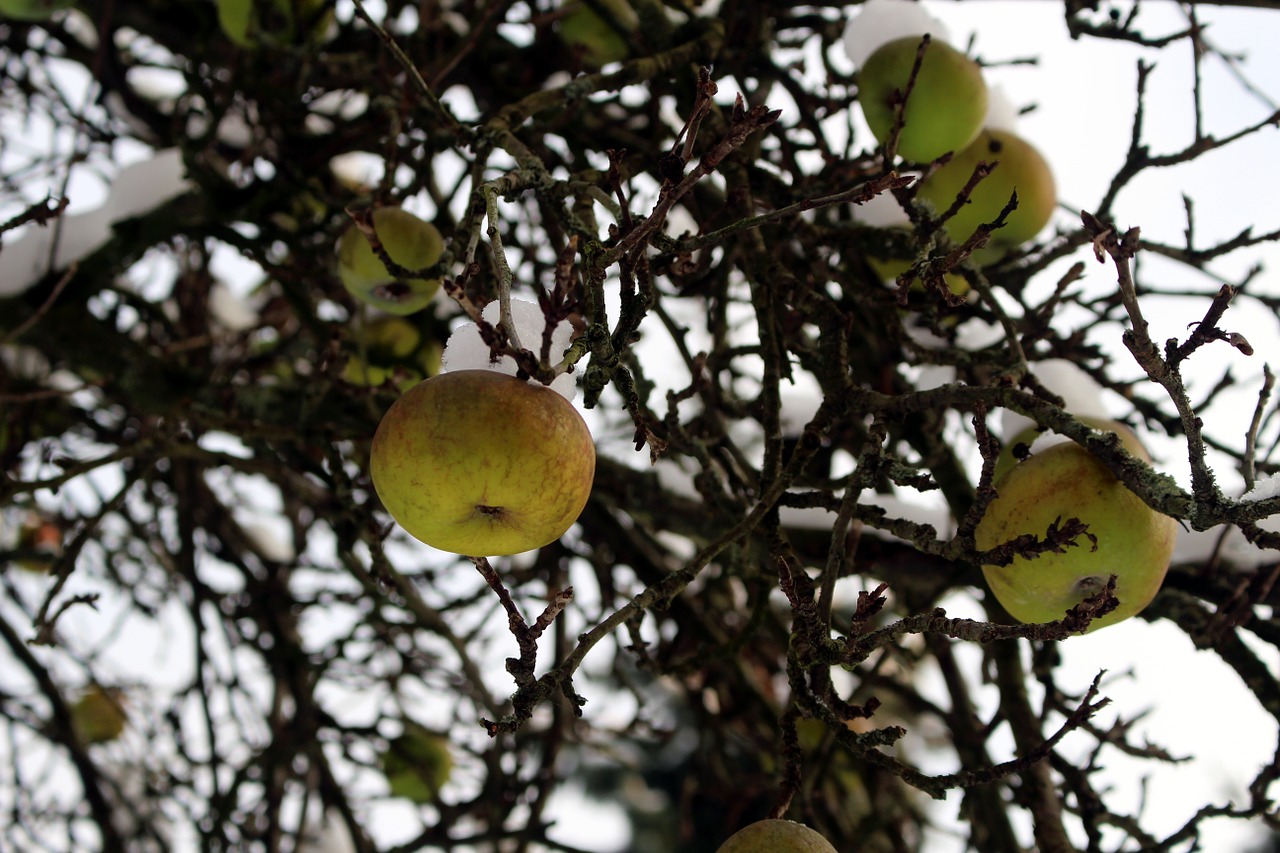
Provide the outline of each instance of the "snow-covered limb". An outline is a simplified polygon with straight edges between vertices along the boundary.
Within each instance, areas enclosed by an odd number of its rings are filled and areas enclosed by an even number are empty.
[[[1048,359],[1030,364],[1030,371],[1045,388],[1064,399],[1066,411],[1076,417],[1110,418],[1102,396],[1102,388],[1092,377],[1072,362],[1062,359]],[[1035,422],[1023,415],[1007,410],[1001,410],[1000,435],[1006,442],[1025,430],[1035,426]]]
[[[518,367],[514,359],[505,355],[494,361],[490,347],[481,336],[479,326],[474,323],[465,323],[454,330],[446,343],[442,358],[443,370],[448,371],[471,369],[490,369],[513,376],[517,375]],[[512,320],[523,346],[536,353],[540,352],[546,321],[542,309],[535,303],[526,300],[511,299]],[[552,333],[549,357],[553,362],[559,359],[571,344],[572,326],[568,321],[561,321]],[[574,375],[566,373],[555,378],[550,387],[572,402],[576,394]],[[500,305],[497,299],[487,304],[481,313],[484,321],[496,327],[499,321]]]
[[[941,41],[950,42],[950,34],[943,23],[928,13],[922,5],[912,0],[870,0],[859,8],[857,15],[850,20],[843,36],[843,45],[846,53],[856,66],[860,66],[881,45],[896,39],[927,34]]]
[[[117,222],[144,214],[186,191],[189,187],[180,149],[161,150],[150,158],[121,169],[112,182],[107,198],[102,205],[87,212],[66,215],[50,226],[26,226],[10,243],[7,239],[0,252],[0,297],[15,296],[25,291],[50,272],[64,269],[104,246],[111,237],[113,225]]]
[[[1280,495],[1280,474],[1273,474],[1258,479],[1251,488],[1239,498],[1243,501],[1259,501]]]

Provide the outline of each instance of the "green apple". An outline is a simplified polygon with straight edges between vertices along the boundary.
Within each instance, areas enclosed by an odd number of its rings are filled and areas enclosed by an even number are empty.
[[[127,716],[123,701],[124,695],[122,690],[94,684],[86,688],[71,707],[72,727],[81,741],[89,745],[113,741],[121,735],[127,722]]]
[[[343,380],[351,384],[366,387],[378,387],[393,377],[398,377],[399,390],[406,391],[427,377],[439,373],[443,348],[439,341],[425,336],[422,330],[404,317],[390,316],[376,319],[365,326],[361,331],[362,352],[349,353],[342,375]]]
[[[800,823],[779,819],[766,819],[748,825],[734,834],[718,848],[717,853],[836,853],[835,848],[818,832]]]
[[[575,0],[565,5],[566,14],[558,21],[557,33],[568,48],[578,55],[583,66],[587,68],[599,68],[604,65],[626,59],[630,52],[630,36],[639,26],[638,16],[625,0],[597,0],[598,6],[606,12],[607,18],[582,0]]]
[[[422,309],[431,301],[441,284],[441,280],[413,277],[402,279],[390,272],[374,250],[366,235],[353,223],[340,238],[338,246],[338,274],[344,286],[356,298],[391,314],[406,315]],[[443,239],[434,225],[399,207],[381,207],[372,213],[372,226],[387,254],[393,262],[407,271],[417,272],[435,265],[443,253]]]
[[[72,7],[77,0],[0,0],[0,18],[6,17],[26,21],[41,21],[48,20],[55,12]]]
[[[993,595],[1015,619],[1028,624],[1056,620],[1085,598],[1101,590],[1112,574],[1116,575],[1117,609],[1091,623],[1089,631],[1121,621],[1143,610],[1159,590],[1173,554],[1178,526],[1175,520],[1149,507],[1082,446],[1071,441],[1049,445],[1018,461],[1012,457],[1012,447],[1035,439],[1033,430],[1010,442],[1008,460],[997,460],[996,498],[988,507],[975,532],[976,547],[987,551],[1027,533],[1042,538],[1051,525],[1075,517],[1088,526],[1088,531],[1060,553],[1045,552],[1032,559],[1017,557],[1006,566],[985,565],[982,569]],[[1113,421],[1081,418],[1092,427],[1117,433],[1129,453],[1148,462],[1150,457],[1129,428]]]
[[[316,38],[326,30],[332,17],[332,10],[325,10],[326,0],[217,0],[217,10],[220,27],[230,40],[243,48],[254,48],[266,45],[296,44],[304,35],[308,38]]]
[[[993,170],[975,186],[966,203],[943,227],[955,243],[964,243],[981,225],[995,221],[1016,190],[1018,207],[1007,218],[1004,226],[993,233],[987,246],[975,256],[979,261],[990,262],[1035,237],[1049,221],[1056,204],[1056,189],[1052,171],[1043,156],[1026,141],[1005,130],[985,129],[974,142],[925,179],[920,185],[918,197],[929,202],[939,214],[950,208],[980,163],[997,164]]]
[[[869,127],[876,139],[883,143],[888,141],[900,110],[903,124],[896,153],[909,161],[932,162],[947,152],[962,150],[972,142],[981,130],[988,108],[988,91],[979,65],[942,40],[931,39],[926,47],[914,85],[903,102],[922,37],[910,36],[888,41],[873,52],[860,69],[858,99]]]
[[[909,260],[897,258],[889,259],[872,257],[867,259],[870,266],[884,281],[896,284],[897,277],[907,271],[913,262]],[[946,273],[943,279],[952,294],[963,297],[969,293],[970,289],[969,282],[962,276],[956,273]],[[917,291],[923,291],[924,285],[920,278],[914,278],[910,285],[911,289]]]
[[[372,441],[370,472],[377,494],[392,517],[414,537],[441,550],[473,556],[507,555],[539,548],[559,538],[576,520],[589,498],[595,467],[594,443],[586,423],[566,398],[544,386],[484,368],[441,373],[422,382],[400,397],[383,416]]]
[[[453,760],[447,739],[416,724],[406,724],[404,732],[389,743],[387,748],[380,756],[380,767],[388,780],[391,796],[407,798],[418,805],[433,802],[451,775]]]
[[[1035,426],[1030,426],[1016,433],[1013,439],[1005,442],[997,458],[992,481],[997,482],[1028,453],[1035,442],[1045,435],[1045,430]],[[1130,454],[1149,462],[1150,456],[1137,437],[1128,426],[1105,417],[1075,415],[1077,420],[1096,431],[1116,433]],[[1083,378],[1092,383],[1093,379],[1086,374]],[[1061,437],[1062,444],[1070,440]]]

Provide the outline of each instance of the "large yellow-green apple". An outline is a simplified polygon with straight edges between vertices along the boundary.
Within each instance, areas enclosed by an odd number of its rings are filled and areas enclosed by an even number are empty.
[[[424,379],[440,372],[443,347],[439,341],[430,337],[409,318],[397,316],[379,317],[360,329],[355,352],[350,353],[342,374],[343,380],[351,384],[368,387],[379,387],[394,377],[397,381],[397,387],[403,392]]]
[[[433,803],[450,776],[454,763],[447,738],[413,723],[407,724],[402,734],[389,742],[387,749],[380,756],[379,763],[388,781],[391,795],[408,799],[417,804]]]
[[[1087,526],[1087,532],[1059,552],[1044,552],[1030,559],[1018,556],[1005,566],[983,565],[983,573],[994,596],[1015,619],[1028,624],[1057,620],[1084,599],[1100,591],[1114,573],[1119,607],[1091,623],[1089,631],[1121,621],[1141,611],[1154,597],[1163,582],[1175,545],[1178,522],[1146,505],[1085,448],[1071,440],[1034,449],[1035,431],[1030,431],[1010,442],[1009,457],[997,461],[996,496],[976,528],[975,543],[984,552],[1027,533],[1043,539],[1050,526],[1076,517]],[[1149,462],[1150,458],[1132,431],[1118,422],[1081,418],[1093,428],[1115,432],[1131,455]],[[1023,459],[1014,459],[1011,448],[1020,444],[1033,451]]]
[[[422,309],[431,301],[441,285],[441,280],[409,276],[401,277],[391,272],[374,250],[366,235],[353,223],[341,237],[338,246],[338,274],[343,284],[352,295],[372,306],[396,315],[407,315]],[[388,257],[406,272],[415,273],[435,265],[443,253],[443,239],[434,225],[399,207],[381,207],[371,214],[372,227]]]
[[[734,834],[718,848],[717,853],[836,853],[835,849],[826,838],[814,830],[800,823],[779,819],[766,819],[748,825]]]
[[[122,735],[127,720],[123,691],[94,684],[85,689],[70,709],[73,728],[81,742],[89,745],[110,742]]]
[[[639,24],[638,17],[626,0],[596,0],[598,8],[603,11],[604,16],[584,0],[573,0],[564,6],[566,14],[557,22],[557,33],[566,46],[578,56],[583,66],[592,69],[626,59],[630,53],[629,40]]]
[[[1018,431],[1011,440],[1004,441],[993,472],[993,482],[997,482],[1013,467],[1030,453],[1033,447],[1044,449],[1058,443],[1068,443],[1070,439],[1049,432],[1039,426],[1031,425]],[[1082,415],[1074,415],[1076,420],[1096,431],[1116,433],[1130,454],[1150,463],[1150,456],[1137,437],[1127,425],[1105,417]],[[1091,377],[1085,376],[1086,380],[1092,382]]]
[[[74,6],[75,0],[0,0],[0,18],[9,18],[26,21],[42,21],[47,20],[56,12]]]
[[[447,372],[425,380],[401,396],[384,415],[372,440],[370,472],[377,494],[392,517],[415,538],[442,550],[472,556],[506,555],[539,548],[559,538],[579,516],[590,494],[595,468],[595,447],[587,425],[569,400],[547,387],[488,369]]]
[[[332,9],[326,9],[326,0],[217,0],[217,12],[220,26],[229,39],[241,47],[252,48],[263,46],[296,44],[304,39],[320,39],[332,19]]]
[[[947,153],[965,149],[978,135],[987,112],[988,92],[980,67],[975,62],[947,43],[938,39],[928,39],[914,84],[907,90],[923,36],[909,36],[888,41],[873,52],[860,69],[858,80],[858,99],[871,132],[881,143],[888,142],[899,113],[902,117],[902,129],[898,139],[897,154],[909,160],[927,163]]]
[[[929,202],[939,215],[952,206],[980,163],[996,164],[994,169],[974,187],[966,202],[943,226],[953,242],[963,244],[981,225],[994,222],[1016,191],[1018,205],[1007,218],[1003,227],[993,232],[987,246],[973,256],[981,262],[990,263],[1036,236],[1049,221],[1056,203],[1056,187],[1052,172],[1046,160],[1031,144],[1007,131],[989,128],[982,131],[974,142],[926,178],[920,185],[918,197]]]

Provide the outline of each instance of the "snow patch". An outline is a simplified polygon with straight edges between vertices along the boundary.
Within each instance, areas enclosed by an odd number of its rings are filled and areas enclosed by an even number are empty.
[[[446,343],[442,358],[442,367],[445,372],[469,369],[488,369],[515,376],[518,370],[515,360],[507,355],[495,360],[476,323],[466,323],[455,329]],[[546,321],[541,308],[536,303],[525,300],[511,299],[512,320],[522,347],[540,354]],[[571,344],[572,326],[568,321],[561,321],[552,332],[549,358],[553,363],[560,359]],[[573,374],[561,374],[548,386],[572,402],[576,394],[576,383]],[[496,300],[486,305],[481,313],[485,322],[497,326],[500,320],[500,303]]]

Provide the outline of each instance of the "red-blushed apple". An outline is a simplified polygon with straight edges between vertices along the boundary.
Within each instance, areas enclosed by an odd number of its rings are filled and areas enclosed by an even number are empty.
[[[441,285],[441,280],[416,277],[402,278],[392,273],[374,251],[367,236],[353,223],[344,233],[338,243],[338,274],[345,288],[356,298],[391,314],[406,315],[422,309],[431,301]],[[438,262],[443,252],[443,239],[434,225],[399,207],[381,207],[371,214],[372,227],[389,258],[406,271],[412,273],[427,269]]]
[[[558,539],[578,518],[591,492],[595,466],[595,446],[585,421],[569,401],[547,387],[489,370],[475,369],[443,373],[422,382],[401,396],[384,415],[372,440],[370,472],[377,494],[392,517],[415,538],[441,550],[472,556],[497,556],[533,550]]]
[[[952,206],[979,163],[996,164],[995,168],[975,186],[964,205],[943,226],[954,243],[961,243],[968,239],[980,225],[995,221],[1016,190],[1018,203],[1001,228],[994,231],[987,246],[974,255],[980,262],[989,263],[1035,237],[1049,221],[1056,204],[1056,187],[1052,172],[1046,160],[1031,144],[1006,130],[986,129],[966,148],[926,178],[920,185],[918,197],[931,203],[937,213],[941,214]]]
[[[890,40],[877,48],[860,68],[858,79],[858,99],[869,127],[876,139],[883,143],[888,141],[900,110],[903,123],[896,150],[899,155],[911,161],[929,162],[949,152],[962,150],[977,137],[987,112],[988,92],[979,65],[944,41],[932,38],[925,47],[919,70],[909,93],[907,89],[922,39],[919,35]]]
[[[800,823],[781,819],[766,819],[750,824],[736,832],[718,848],[717,853],[836,853],[836,849],[818,832]]]
[[[1023,459],[999,459],[994,486],[999,494],[988,507],[975,532],[976,546],[984,552],[1027,533],[1043,538],[1050,526],[1077,517],[1089,529],[1060,552],[1044,552],[1030,559],[1019,556],[1005,566],[983,565],[983,573],[993,594],[1010,615],[1023,623],[1039,623],[1061,619],[1067,611],[1104,587],[1113,573],[1117,578],[1115,594],[1120,606],[1090,624],[1089,631],[1115,623],[1142,611],[1160,589],[1174,551],[1178,524],[1174,519],[1149,507],[1085,448],[1071,440],[1036,449]],[[1131,455],[1149,462],[1150,457],[1130,429],[1116,422],[1081,418],[1093,428],[1115,432]],[[1011,447],[1035,439],[1033,430],[1010,442]]]
[[[46,574],[53,568],[56,560],[63,553],[63,533],[61,523],[52,517],[36,511],[29,511],[17,526],[16,539],[14,543],[15,557],[13,564],[24,571],[34,574]]]

